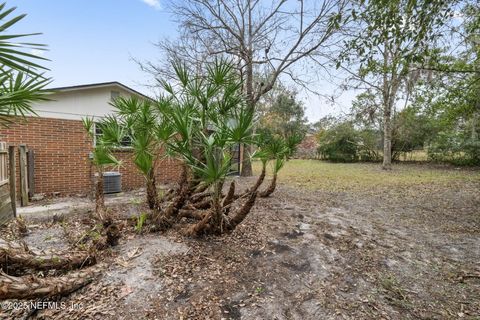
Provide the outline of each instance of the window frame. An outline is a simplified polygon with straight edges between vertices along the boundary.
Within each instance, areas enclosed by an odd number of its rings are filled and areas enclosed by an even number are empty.
[[[97,122],[94,122],[93,131],[93,147],[96,147],[97,145],[97,137],[103,133],[98,133],[97,129],[98,130],[102,130],[97,126]],[[117,150],[129,150],[133,149],[132,142],[130,138],[130,137],[127,136],[129,145],[124,145],[116,146],[112,149]]]

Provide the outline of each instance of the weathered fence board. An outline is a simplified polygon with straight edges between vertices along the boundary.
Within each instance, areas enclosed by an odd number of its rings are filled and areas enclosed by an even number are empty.
[[[27,155],[27,150],[26,145],[19,145],[19,157],[20,179],[20,202],[22,207],[28,205],[28,178]]]
[[[29,148],[27,153],[28,159],[28,175],[28,195],[30,198],[34,196],[35,191],[34,178],[34,164],[35,160],[34,150]]]
[[[16,217],[16,198],[17,200],[16,193],[16,166],[15,147],[13,146],[9,146],[8,152],[9,158],[9,174],[10,196],[13,213],[13,216]]]
[[[2,197],[0,201],[0,225],[2,225],[6,223],[12,219],[13,215],[9,193],[9,188],[8,184],[4,184],[6,185],[0,186],[0,192],[1,192],[5,189],[7,190],[6,195],[7,196]]]
[[[0,142],[0,225],[2,225],[10,220],[14,217],[11,200],[10,190],[10,186],[9,182],[10,176],[8,172],[8,152],[7,147],[5,142]]]

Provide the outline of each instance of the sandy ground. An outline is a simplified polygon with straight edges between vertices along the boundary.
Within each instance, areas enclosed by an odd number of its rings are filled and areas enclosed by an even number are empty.
[[[136,235],[131,233],[122,239],[119,245],[106,254],[102,262],[104,270],[102,276],[90,285],[62,300],[73,308],[41,310],[29,314],[32,319],[413,319],[480,319],[480,182],[473,180],[440,185],[419,184],[414,186],[381,187],[351,192],[331,192],[310,190],[283,182],[270,199],[260,199],[244,223],[228,236],[199,239],[183,238],[175,229],[163,234]],[[31,225],[31,233],[24,239],[28,244],[43,248],[66,248],[61,225],[56,224]],[[128,201],[115,209],[130,215],[144,209],[135,201]],[[0,311],[0,319],[21,319],[27,316],[27,310],[10,310]],[[244,186],[250,185],[254,179],[243,179],[238,182]]]

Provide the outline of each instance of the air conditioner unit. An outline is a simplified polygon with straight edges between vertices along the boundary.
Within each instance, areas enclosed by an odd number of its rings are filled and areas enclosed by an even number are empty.
[[[117,172],[104,172],[103,176],[104,182],[104,194],[117,193],[121,192],[121,173]]]

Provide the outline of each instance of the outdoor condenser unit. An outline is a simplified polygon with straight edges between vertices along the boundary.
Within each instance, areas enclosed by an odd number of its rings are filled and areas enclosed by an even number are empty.
[[[104,193],[107,194],[113,193],[117,193],[121,192],[121,174],[118,172],[104,172],[103,176],[104,178]]]

